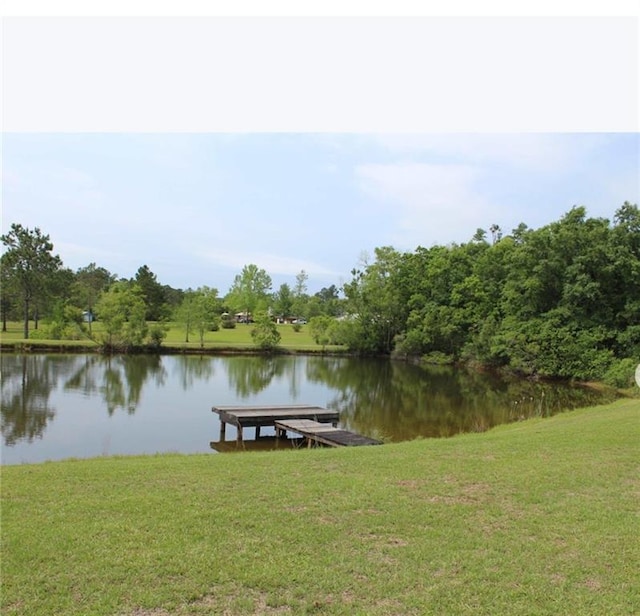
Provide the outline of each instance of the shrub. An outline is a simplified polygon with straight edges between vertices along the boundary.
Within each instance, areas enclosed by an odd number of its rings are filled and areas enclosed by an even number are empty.
[[[152,346],[156,347],[156,348],[160,347],[167,334],[168,330],[168,325],[165,323],[156,323],[149,328],[149,336]]]
[[[266,313],[261,313],[256,316],[255,325],[251,332],[251,335],[254,342],[260,349],[268,351],[274,351],[277,347],[280,341],[281,337],[276,325]]]
[[[236,321],[234,317],[230,315],[223,315],[221,318],[221,325],[223,329],[235,329],[236,327]]]
[[[603,379],[606,384],[616,388],[625,389],[633,387],[635,380],[635,373],[637,362],[629,357],[624,359],[614,361],[605,374]]]
[[[421,361],[426,364],[435,365],[450,365],[454,363],[454,357],[439,351],[432,351],[422,356]]]

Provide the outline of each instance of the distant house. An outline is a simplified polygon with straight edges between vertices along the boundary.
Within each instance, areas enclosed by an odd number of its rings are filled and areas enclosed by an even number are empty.
[[[235,318],[238,323],[252,323],[253,321],[252,315],[251,313],[244,311],[246,312],[240,312],[235,314]]]

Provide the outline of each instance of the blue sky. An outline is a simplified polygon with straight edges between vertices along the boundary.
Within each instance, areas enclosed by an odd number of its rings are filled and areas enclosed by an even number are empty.
[[[5,134],[3,148],[3,232],[13,221],[48,232],[65,264],[74,270],[93,262],[128,278],[146,263],[162,283],[181,288],[211,285],[224,294],[243,265],[254,263],[271,274],[275,288],[285,281],[292,285],[299,270],[307,271],[310,291],[349,280],[349,271],[377,247],[391,245],[400,250],[470,240],[478,226],[485,229],[497,222],[506,233],[522,222],[536,228],[557,219],[575,205],[585,205],[590,215],[610,218],[625,200],[638,204],[638,134],[310,134],[306,133],[212,134],[37,134]]]
[[[3,17],[2,166],[2,231],[15,222],[47,232],[66,266],[75,270],[94,262],[123,277],[132,277],[146,263],[162,283],[180,288],[214,286],[224,295],[244,265],[254,263],[272,275],[274,289],[306,270],[310,292],[349,281],[351,270],[378,247],[390,245],[400,250],[469,240],[478,228],[497,223],[507,233],[521,222],[535,228],[558,219],[574,205],[585,205],[589,215],[611,218],[624,200],[639,203],[638,20],[628,7],[638,4],[618,1],[610,17],[582,2],[583,13],[573,16],[564,3],[523,2],[502,17],[499,5],[488,17],[478,16],[476,2],[447,3],[468,12],[456,18],[441,7],[431,16],[421,2],[418,12],[395,15],[384,3],[371,4],[373,16],[331,17],[330,9],[349,16],[354,4],[309,3],[316,16],[288,17],[293,5],[280,2],[277,16],[263,16],[264,4],[249,2],[250,15],[230,18],[226,3],[206,3],[182,17],[147,16],[133,0],[125,5],[101,2],[100,17],[85,13],[89,3],[60,2],[66,11],[52,19],[48,3],[8,0],[9,17]],[[171,3],[161,3],[158,9],[175,16]],[[24,7],[35,4],[40,9],[24,18]],[[223,18],[208,12],[213,5],[222,10]],[[122,8],[139,17],[118,17]]]

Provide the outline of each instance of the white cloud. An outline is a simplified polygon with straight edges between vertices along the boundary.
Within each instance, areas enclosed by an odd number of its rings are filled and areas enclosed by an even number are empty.
[[[497,164],[539,172],[547,172],[552,171],[556,173],[574,169],[595,149],[606,143],[608,136],[598,134],[584,135],[549,133],[502,133],[494,134],[472,133],[453,133],[443,134],[434,133],[430,134],[381,134],[374,137],[375,141],[394,155],[426,156],[440,161],[445,160],[459,164],[464,163],[488,165]]]
[[[209,249],[198,251],[197,255],[213,263],[235,269],[239,273],[245,265],[253,263],[270,274],[288,275],[294,276],[303,270],[309,275],[324,276],[338,276],[338,274],[322,265],[302,259],[267,253],[256,252],[252,253],[245,250],[239,251],[231,247],[227,249],[213,250]]]
[[[469,165],[446,165],[415,163],[398,163],[394,164],[375,164],[361,165],[356,168],[356,174],[361,190],[389,208],[396,220],[396,227],[391,232],[390,241],[402,249],[412,249],[419,245],[427,245],[440,242],[444,234],[451,241],[466,241],[472,236],[478,226],[487,227],[498,214],[497,209],[489,204],[475,189],[474,184],[480,177],[479,169]]]

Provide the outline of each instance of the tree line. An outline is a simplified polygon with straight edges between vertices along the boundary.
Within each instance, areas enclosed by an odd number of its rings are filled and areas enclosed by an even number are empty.
[[[348,343],[351,348],[363,351],[425,357],[435,361],[464,361],[514,370],[523,374],[587,379],[603,379],[630,387],[634,367],[640,360],[640,214],[637,206],[626,202],[616,211],[612,223],[606,218],[588,218],[584,207],[575,207],[557,221],[533,231],[522,223],[507,236],[494,224],[490,240],[481,228],[468,243],[417,249],[410,253],[401,253],[388,246],[376,249],[375,261],[353,271],[352,281],[343,288],[354,319]]]
[[[276,346],[279,340],[276,329],[271,326],[274,319],[293,321],[320,316],[336,317],[343,311],[344,302],[334,284],[312,295],[307,293],[308,275],[303,270],[296,276],[294,285],[283,284],[273,293],[270,274],[254,264],[248,264],[236,275],[228,293],[223,298],[215,288],[204,286],[194,289],[177,289],[161,283],[147,265],[141,266],[132,278],[121,278],[93,262],[75,271],[66,268],[58,255],[54,254],[51,239],[38,228],[30,229],[14,222],[8,232],[0,237],[5,249],[0,259],[2,292],[0,302],[2,330],[7,332],[7,321],[23,321],[23,338],[72,339],[87,336],[98,339],[108,349],[126,350],[144,345],[159,346],[165,337],[169,322],[176,322],[184,328],[186,343],[194,333],[203,345],[205,333],[223,327],[236,327],[238,313],[258,330],[254,338],[258,346],[269,348]],[[92,324],[95,318],[101,321],[100,331],[94,335]]]
[[[373,261],[363,260],[340,290],[334,284],[311,296],[307,292],[307,273],[300,271],[293,285],[283,284],[274,292],[269,274],[254,264],[246,265],[234,280],[227,295],[221,298],[215,288],[180,290],[161,284],[145,264],[131,280],[120,279],[93,263],[74,272],[64,268],[47,235],[14,224],[2,240],[2,322],[21,313],[27,339],[29,322],[46,315],[51,329],[68,330],[70,321],[79,321],[83,311],[103,320],[105,343],[140,345],[145,339],[160,345],[166,320],[179,321],[185,328],[185,339],[196,333],[201,342],[209,329],[235,325],[234,313],[257,321],[256,345],[268,348],[278,344],[271,324],[275,318],[304,317],[319,345],[342,344],[355,353],[419,357],[435,363],[470,362],[532,375],[585,379],[605,379],[618,385],[629,384],[636,363],[640,360],[640,211],[627,201],[615,213],[613,220],[588,217],[585,207],[574,207],[557,221],[533,230],[523,223],[505,235],[497,224],[477,231],[469,242],[420,248],[405,253],[388,246],[376,248]]]

